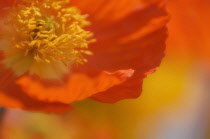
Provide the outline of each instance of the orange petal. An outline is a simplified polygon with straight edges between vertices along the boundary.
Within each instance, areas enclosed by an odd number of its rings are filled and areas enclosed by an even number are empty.
[[[130,68],[135,70],[137,69],[146,72],[151,69],[156,68],[159,64],[161,60],[164,55],[165,46],[165,42],[167,35],[166,24],[168,20],[168,17],[165,11],[164,7],[160,7],[160,5],[151,5],[151,6],[132,14],[127,17],[106,30],[106,31],[96,34],[97,42],[91,45],[90,48],[94,55],[87,57],[88,62],[85,66],[90,67],[88,68],[103,70],[101,69],[111,70],[111,71],[119,69],[128,69]]]
[[[17,78],[13,75],[12,71],[3,69],[1,65],[0,68],[1,73],[0,82],[0,106],[11,108],[15,108],[29,110],[34,111],[53,112],[61,113],[65,112],[70,109],[72,109],[72,106],[60,103],[53,103],[40,101],[30,97],[25,94],[21,89],[15,82],[15,81]]]
[[[50,112],[63,113],[73,108],[72,107],[72,106],[66,104],[58,103],[49,103],[35,100],[29,97],[22,93],[15,91],[17,90],[12,90],[16,93],[9,92],[7,89],[6,93],[4,90],[4,92],[0,91],[0,106],[10,108],[20,109],[34,111]]]
[[[164,55],[165,47],[165,41],[167,37],[167,33],[166,24],[168,20],[168,17],[166,12],[164,6],[160,5],[157,3],[131,14],[111,27],[107,29],[101,37],[98,33],[98,41],[91,47],[91,51],[94,53],[94,57],[88,57],[88,62],[85,67],[101,70],[100,69],[112,70],[121,69],[126,69],[131,68],[135,70],[135,75],[124,83],[109,89],[109,90],[96,94],[92,98],[100,101],[112,103],[126,98],[135,98],[140,95],[143,78],[150,73],[155,71],[155,70],[159,65]]]
[[[115,86],[111,88],[106,91],[99,93],[96,94],[91,97],[92,99],[103,102],[108,103],[114,103],[121,100],[126,99],[131,99],[139,97],[141,93],[142,89],[142,86],[143,78],[146,76],[138,73],[135,73],[130,79],[123,83],[119,85]]]
[[[67,79],[66,84],[62,85],[57,85],[46,86],[41,80],[35,79],[32,78],[28,76],[23,76],[16,82],[20,85],[24,92],[33,98],[44,101],[49,102],[59,102],[68,104],[74,101],[81,100],[87,98],[96,93],[105,91],[110,88],[116,85],[118,85],[124,82],[130,77],[131,77],[134,71],[132,70],[120,70],[112,73],[104,71],[99,73],[98,75],[90,76],[86,74],[82,73],[74,73]]]
[[[95,22],[100,21],[98,22],[104,23],[101,21],[104,21],[108,23],[112,22],[124,17],[125,16],[136,10],[137,10],[142,6],[144,6],[141,4],[141,0],[120,0],[122,1],[116,0],[109,0],[111,1],[103,0],[83,0],[82,2],[77,0],[71,0],[71,2],[70,4],[79,8],[84,13],[89,14],[90,18]]]
[[[0,6],[1,10],[6,7],[11,6],[15,0],[3,0],[5,1],[0,1]]]
[[[1,0],[0,3],[0,17],[4,16],[7,10],[7,7],[11,7],[13,3],[15,0]]]

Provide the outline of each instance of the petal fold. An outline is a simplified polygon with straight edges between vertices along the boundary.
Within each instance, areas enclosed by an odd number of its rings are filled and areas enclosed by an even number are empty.
[[[142,89],[142,85],[143,79],[145,76],[146,75],[140,75],[142,74],[135,73],[130,79],[123,83],[119,85],[113,87],[103,92],[95,94],[91,98],[98,101],[108,103],[114,103],[124,99],[133,99],[139,97],[141,93]]]
[[[37,100],[28,96],[27,96],[15,82],[15,79],[16,81],[17,77],[15,77],[12,71],[3,69],[1,65],[0,69],[1,73],[0,82],[0,106],[11,108],[15,108],[33,111],[52,112],[59,113],[63,113],[73,108],[72,107],[72,106],[66,104],[60,103],[54,103],[42,101]]]
[[[122,84],[113,87],[108,90],[94,95],[92,98],[96,100],[104,102],[113,103],[123,99],[130,98],[135,98],[139,96],[142,90],[142,83],[144,78],[148,75],[156,70],[164,56],[165,49],[166,45],[165,43],[167,36],[167,30],[166,25],[168,21],[168,15],[165,9],[165,6],[161,3],[157,2],[147,6],[132,13],[115,23],[114,25],[107,28],[106,29],[103,34],[96,35],[98,41],[91,47],[91,51],[94,53],[94,57],[88,57],[88,62],[86,65],[87,67],[100,70],[100,69],[104,69],[112,71],[118,69],[126,69],[131,68],[135,70],[135,74],[128,80]]]
[[[58,102],[68,104],[74,101],[82,100],[91,96],[94,94],[105,91],[112,87],[120,84],[124,82],[132,76],[134,72],[132,69],[128,69],[130,70],[121,70],[114,72],[111,73],[106,71],[99,72],[95,75],[94,76],[90,76],[86,73],[72,73],[68,79],[67,80],[65,84],[57,85],[45,85],[42,80],[37,79],[26,76],[21,77],[17,82],[17,84],[21,86],[22,90],[28,95],[33,98],[35,98],[38,100],[49,102]],[[90,73],[93,74],[95,73]]]

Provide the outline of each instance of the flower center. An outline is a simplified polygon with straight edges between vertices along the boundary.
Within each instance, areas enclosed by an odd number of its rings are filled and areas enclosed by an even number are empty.
[[[32,74],[36,74],[42,78],[60,78],[61,76],[69,71],[69,67],[73,64],[82,64],[87,61],[83,56],[83,54],[91,55],[91,53],[88,49],[88,44],[94,40],[89,38],[93,35],[91,32],[84,30],[84,27],[90,25],[90,22],[86,21],[87,15],[81,15],[80,11],[75,7],[71,7],[67,5],[69,1],[53,0],[44,0],[41,2],[35,0],[31,3],[26,3],[26,5],[19,5],[12,8],[10,13],[4,26],[8,29],[4,33],[4,37],[0,47],[4,47],[5,57],[4,63],[10,68],[13,68],[17,75],[21,75],[27,71]]]

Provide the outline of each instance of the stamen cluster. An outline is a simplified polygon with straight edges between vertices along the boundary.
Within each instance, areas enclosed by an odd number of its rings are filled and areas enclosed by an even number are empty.
[[[92,53],[88,49],[88,44],[94,40],[89,38],[93,35],[91,32],[84,30],[84,27],[90,25],[90,22],[86,20],[87,15],[81,15],[80,11],[75,7],[67,6],[68,1],[50,0],[43,0],[42,2],[34,0],[30,3],[26,3],[25,5],[18,5],[12,8],[7,20],[6,25],[10,31],[7,40],[12,43],[12,47],[6,51],[6,53],[12,50],[17,49],[26,57],[31,56],[35,62],[46,63],[53,63],[59,61],[61,61],[64,65],[68,66],[74,63],[78,64],[82,64],[87,61],[82,54],[86,54],[90,55]]]
[[[30,53],[33,54],[36,61],[48,62],[49,63],[55,60],[60,60],[64,62],[68,61],[75,62],[83,63],[85,61],[80,54],[80,52],[84,52],[84,49],[87,49],[88,43],[87,39],[92,36],[92,33],[84,30],[83,27],[89,25],[89,23],[86,19],[87,15],[81,15],[79,10],[74,7],[64,8],[63,6],[66,2],[58,1],[53,1],[47,0],[46,3],[40,3],[36,1],[32,3],[29,7],[23,6],[22,5],[15,9],[15,13],[14,11],[10,16],[10,20],[9,22],[19,36],[19,37],[14,36],[13,38],[15,45],[15,47],[24,51],[26,56]]]

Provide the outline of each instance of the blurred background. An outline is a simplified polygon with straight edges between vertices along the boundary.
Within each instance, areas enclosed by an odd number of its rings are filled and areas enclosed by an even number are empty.
[[[171,19],[168,25],[169,31],[169,37],[166,43],[167,45],[166,55],[159,69],[153,74],[148,76],[144,82],[142,95],[138,99],[130,100],[124,100],[114,104],[107,104],[89,100],[74,103],[75,109],[63,115],[36,113],[9,109],[0,112],[5,114],[0,123],[0,139],[210,139],[210,87],[210,27],[210,20],[209,16],[210,12],[210,0],[169,0],[167,6]]]

